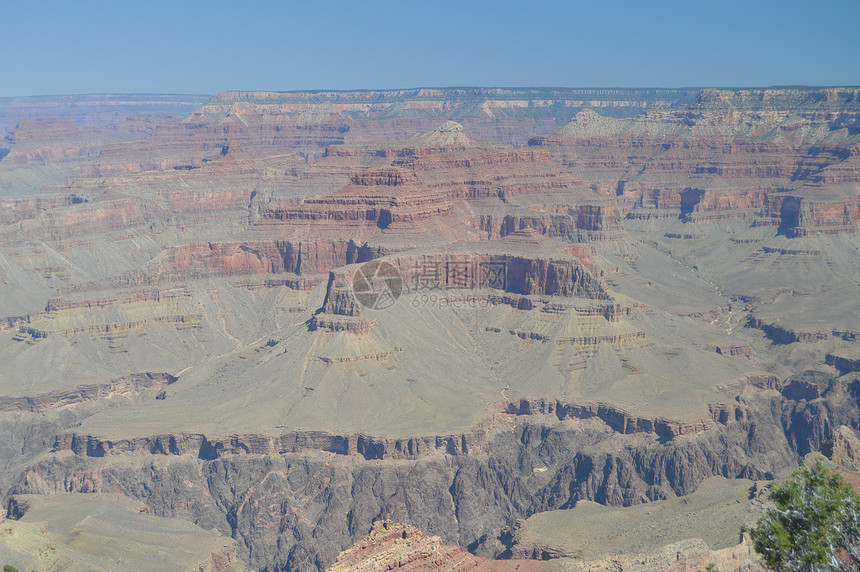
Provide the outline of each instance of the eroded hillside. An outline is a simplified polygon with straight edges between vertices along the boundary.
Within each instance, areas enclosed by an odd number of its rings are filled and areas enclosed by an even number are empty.
[[[60,504],[67,493],[117,493],[144,503],[152,516],[182,519],[236,541],[215,545],[211,566],[247,566],[261,570],[324,569],[382,519],[410,525],[408,535],[466,566],[512,556],[569,557],[577,550],[541,534],[540,514],[559,531],[590,510],[608,522],[617,517],[580,500],[628,508],[695,493],[707,478],[771,480],[860,422],[860,241],[860,102],[856,88],[780,90],[433,90],[279,94],[240,92],[217,95],[181,118],[159,115],[51,119],[40,106],[4,136],[0,172],[0,422],[8,438],[0,444],[0,488],[5,499],[47,495]],[[749,548],[674,538],[694,563],[720,549],[739,568],[752,562]],[[733,512],[718,537],[731,538],[742,519]]]

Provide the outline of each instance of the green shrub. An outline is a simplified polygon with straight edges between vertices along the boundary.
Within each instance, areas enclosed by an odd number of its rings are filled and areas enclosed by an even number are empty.
[[[857,570],[860,560],[860,498],[839,474],[828,470],[819,460],[814,465],[802,467],[781,485],[775,485],[769,495],[774,505],[761,516],[751,535],[756,551],[760,553],[769,567],[779,572],[800,571],[819,572],[841,570]]]

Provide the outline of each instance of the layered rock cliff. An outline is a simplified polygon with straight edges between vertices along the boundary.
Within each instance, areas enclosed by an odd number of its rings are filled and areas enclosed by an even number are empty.
[[[476,451],[449,449],[440,457],[431,446],[406,463],[380,464],[346,448],[313,453],[312,435],[299,438],[310,448],[275,451],[240,444],[234,448],[203,448],[190,454],[177,446],[132,443],[106,451],[98,446],[74,447],[75,455],[63,455],[64,443],[55,443],[53,453],[26,470],[12,490],[17,493],[103,492],[121,490],[147,503],[155,515],[189,518],[201,526],[243,539],[253,566],[269,569],[330,565],[340,550],[362,537],[377,518],[407,521],[448,543],[468,546],[480,554],[497,555],[506,550],[505,528],[514,526],[515,520],[548,510],[570,508],[581,498],[612,506],[627,506],[693,492],[701,481],[712,475],[753,479],[769,478],[794,466],[798,455],[822,445],[834,425],[856,422],[856,403],[847,409],[835,408],[826,401],[796,402],[766,394],[741,401],[742,415],[710,429],[701,428],[693,437],[674,437],[660,444],[659,435],[650,432],[621,435],[602,422],[553,422],[541,416],[496,433],[483,448]],[[142,452],[175,459],[140,466],[133,460]],[[391,443],[386,455],[395,458],[399,445]],[[214,461],[206,451],[219,451]]]
[[[0,425],[0,490],[4,499],[24,494],[118,493],[144,503],[153,516],[182,519],[237,540],[214,549],[211,567],[241,562],[260,570],[325,569],[357,541],[345,564],[379,557],[392,566],[499,566],[482,558],[558,556],[555,546],[523,535],[522,520],[589,502],[617,508],[682,501],[709,478],[769,480],[787,473],[808,453],[822,449],[853,463],[858,414],[857,338],[858,164],[857,89],[762,90],[420,90],[327,93],[234,92],[215,96],[180,121],[165,115],[51,119],[35,107],[0,143]],[[700,568],[713,561],[734,570],[753,565],[748,543],[716,550],[699,542],[674,539],[669,548],[589,562],[588,566],[670,568],[669,557]],[[397,280],[397,297],[383,308],[355,295],[375,293]],[[393,275],[358,274],[385,264]]]

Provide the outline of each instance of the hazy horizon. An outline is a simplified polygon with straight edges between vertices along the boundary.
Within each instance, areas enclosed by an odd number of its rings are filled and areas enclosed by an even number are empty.
[[[215,1],[201,7],[160,1],[143,4],[107,6],[94,2],[45,6],[18,3],[4,9],[6,43],[12,56],[6,59],[0,98],[74,94],[212,94],[227,91],[347,91],[472,86],[502,87],[659,88],[794,86],[852,86],[860,84],[856,66],[849,65],[853,54],[860,53],[860,39],[852,29],[860,17],[860,3],[844,0],[815,5],[799,1],[754,3],[731,1],[716,6],[670,0],[657,6],[625,0],[597,5],[573,2],[545,2],[527,6],[513,1],[457,3],[445,1],[428,6],[385,1],[366,4],[335,2],[325,6],[260,1],[245,3],[239,11],[231,2]]]
[[[784,89],[860,89],[860,84],[844,84],[822,85],[800,84],[796,85],[780,85],[716,86],[712,85],[671,87],[657,86],[508,86],[450,86],[446,85],[379,88],[335,89],[312,88],[283,90],[269,89],[256,90],[248,89],[231,89],[213,93],[175,92],[99,92],[77,93],[47,93],[0,96],[0,100],[75,97],[117,96],[128,97],[182,96],[199,98],[234,92],[258,92],[281,93],[350,93],[357,92],[435,90],[473,89],[527,90],[616,90],[692,91],[710,89],[715,89],[735,91],[745,90]]]

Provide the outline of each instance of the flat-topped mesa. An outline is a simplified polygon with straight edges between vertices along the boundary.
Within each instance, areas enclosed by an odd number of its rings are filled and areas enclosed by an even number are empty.
[[[788,237],[799,237],[822,234],[854,233],[860,214],[860,200],[856,197],[836,197],[816,196],[822,189],[805,188],[801,193],[792,193],[776,188],[740,188],[708,189],[689,187],[681,189],[652,189],[642,192],[626,215],[627,219],[645,219],[679,217],[685,221],[697,222],[721,220],[740,217],[750,217],[754,226],[780,226]]]
[[[453,248],[429,252],[404,253],[381,258],[396,268],[398,287],[406,291],[416,292],[429,288],[442,291],[455,298],[462,293],[487,298],[488,302],[523,307],[534,304],[528,300],[515,300],[516,296],[545,296],[582,299],[590,307],[576,308],[581,315],[601,315],[611,322],[618,321],[622,308],[615,303],[602,281],[594,277],[578,258],[572,255],[546,253],[540,254],[513,254],[501,252],[478,252]],[[311,328],[358,333],[367,333],[374,323],[366,318],[354,291],[358,268],[350,266],[330,271],[324,303],[310,323]],[[531,231],[519,233],[525,241],[530,239],[545,250],[547,240]],[[548,311],[567,311],[567,305],[549,303]],[[504,241],[516,250],[525,246],[515,238]]]
[[[570,213],[526,213],[506,214],[502,216],[491,214],[480,214],[469,223],[488,233],[489,239],[496,239],[508,236],[515,232],[526,229],[531,229],[549,237],[559,237],[571,239],[576,239],[582,230],[600,232],[604,230],[603,215],[593,212],[585,216],[579,216],[578,212]],[[611,228],[616,229],[618,224],[613,224]],[[593,233],[589,233],[590,238],[594,239]]]
[[[778,195],[768,195],[761,210],[761,218],[756,219],[755,225],[779,225],[787,237],[801,237],[825,234],[853,233],[860,218],[860,197],[820,198],[787,193]]]
[[[447,291],[458,290],[480,291],[494,290],[523,295],[553,296],[611,301],[612,297],[601,280],[597,279],[578,259],[572,256],[545,254],[526,255],[504,253],[459,251],[453,249],[427,253],[406,253],[385,258],[398,269],[403,279],[404,287],[418,290],[422,288],[440,288]]]
[[[662,204],[662,208],[678,208],[681,220],[698,222],[720,220],[757,214],[764,205],[767,197],[767,192],[760,189],[722,189],[718,190],[689,187],[678,193],[669,192],[669,196],[664,196],[659,199],[654,199],[656,204]]]
[[[789,229],[788,235],[795,237],[809,236],[819,234],[836,234],[846,232],[855,232],[855,223],[860,217],[860,199],[855,197],[851,199],[831,200],[833,201],[802,199],[797,216],[797,225]]]
[[[530,258],[518,256],[505,256],[507,276],[510,284],[507,288],[508,291],[530,295],[534,294],[553,295],[568,297],[582,297],[604,300],[612,299],[599,280],[595,279],[587,269],[576,260]]]

